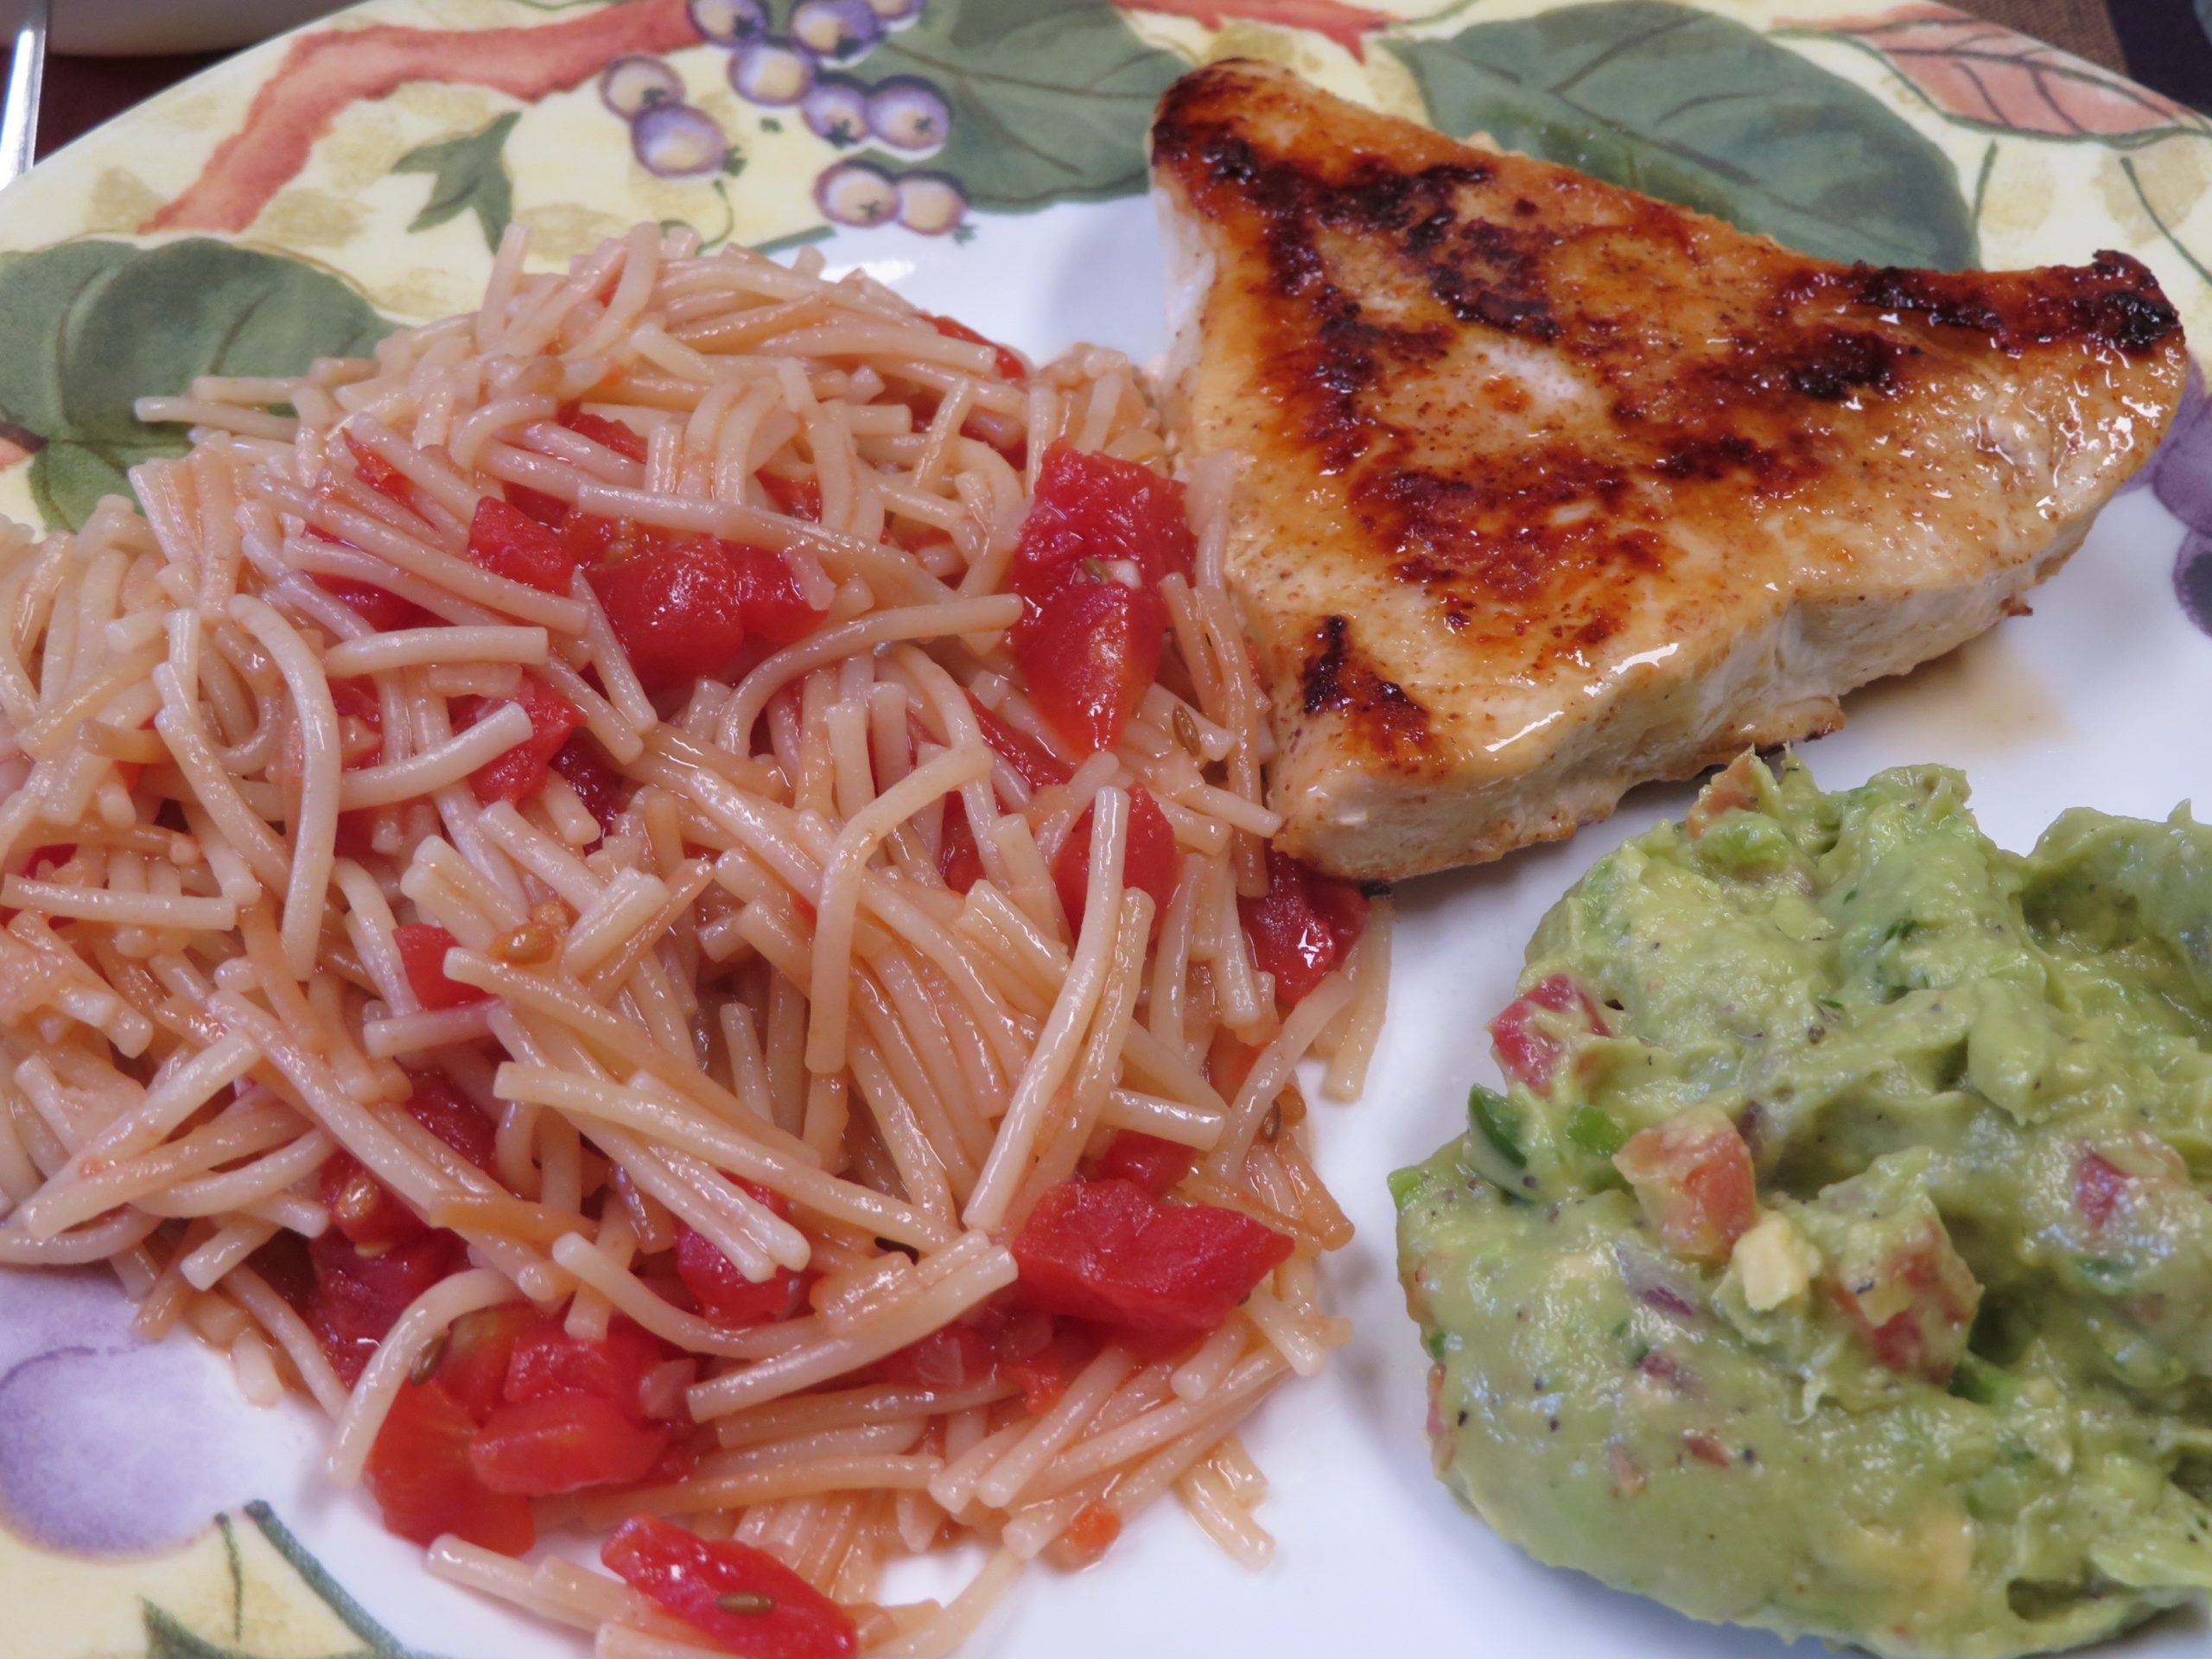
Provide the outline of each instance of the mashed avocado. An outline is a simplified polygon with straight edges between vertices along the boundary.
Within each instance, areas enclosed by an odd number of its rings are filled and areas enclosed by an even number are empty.
[[[1491,1027],[1510,1090],[1473,1091],[1468,1134],[1396,1178],[1402,1277],[1434,1365],[1431,1423],[1439,1472],[1499,1531],[1546,1561],[1576,1567],[1700,1618],[1815,1635],[1893,1655],[2005,1656],[2067,1647],[2119,1631],[2212,1584],[2212,829],[2069,812],[2025,858],[1999,850],[1977,830],[1960,776],[1936,766],[1898,770],[1829,797],[1794,762],[1776,777],[1747,756],[1711,785],[1686,823],[1662,825],[1599,861],[1539,926],[1518,999]]]

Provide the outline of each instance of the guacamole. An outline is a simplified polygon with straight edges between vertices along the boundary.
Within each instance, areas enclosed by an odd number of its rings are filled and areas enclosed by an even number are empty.
[[[1434,1363],[1430,1419],[1439,1473],[1495,1528],[1544,1561],[1576,1567],[1692,1614],[1905,1655],[2012,1656],[2107,1637],[2212,1586],[2212,829],[2069,812],[2022,858],[1980,835],[1955,772],[1905,768],[1828,796],[1794,762],[1775,775],[1748,756],[1713,781],[1684,823],[1666,823],[1600,861],[1540,925],[1517,999],[1491,1027],[1507,1090],[1474,1090],[1468,1134],[1394,1179],[1407,1299]]]

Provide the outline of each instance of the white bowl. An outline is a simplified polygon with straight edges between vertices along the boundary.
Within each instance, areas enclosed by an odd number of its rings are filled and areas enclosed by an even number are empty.
[[[53,0],[48,48],[54,53],[99,55],[152,54],[219,50],[249,44],[336,10],[345,0]]]

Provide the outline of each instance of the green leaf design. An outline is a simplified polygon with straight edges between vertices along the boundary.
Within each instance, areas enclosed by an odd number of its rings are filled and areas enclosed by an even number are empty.
[[[0,420],[24,428],[44,442],[30,465],[33,495],[48,523],[76,528],[105,493],[128,494],[127,469],[146,460],[184,452],[181,430],[143,425],[133,416],[133,401],[141,395],[181,393],[199,374],[281,375],[300,372],[315,356],[363,354],[394,327],[342,280],[294,259],[197,237],[143,249],[118,241],[86,240],[0,256]]]
[[[922,167],[957,178],[971,206],[998,211],[1027,212],[1065,200],[1098,200],[1141,192],[1147,184],[1145,137],[1157,98],[1185,67],[1178,57],[1141,41],[1109,0],[966,0],[966,3],[930,5],[912,27],[892,36],[870,54],[860,73],[872,84],[894,74],[925,77],[944,94],[952,111],[947,141]]]
[[[504,156],[504,144],[521,112],[510,111],[475,133],[419,147],[402,156],[391,169],[397,174],[428,174],[434,178],[429,200],[408,227],[410,233],[446,223],[465,211],[474,213],[489,247],[495,250],[512,216],[512,180]]]
[[[321,1561],[278,1518],[268,1503],[257,1499],[245,1505],[245,1513],[279,1555],[345,1626],[365,1645],[366,1659],[434,1659],[409,1649],[372,1618],[359,1602],[341,1586]]]
[[[1868,93],[1741,23],[1666,0],[1601,0],[1523,19],[1476,24],[1446,39],[1387,42],[1415,77],[1434,125],[1458,137],[1485,131],[1498,143],[1712,214],[1814,256],[1955,269],[1978,263],[1978,241],[1955,169],[1939,148]]]
[[[142,1601],[142,1623],[146,1645],[147,1659],[250,1659],[250,1656],[195,1635],[173,1616],[154,1604]]]

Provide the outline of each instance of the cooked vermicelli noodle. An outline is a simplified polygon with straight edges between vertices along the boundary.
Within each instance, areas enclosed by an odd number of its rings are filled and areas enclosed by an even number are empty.
[[[714,1629],[615,1576],[512,1558],[534,1532],[674,1516],[701,1540],[753,1546],[838,1605],[870,1653],[941,1655],[966,1636],[1029,1560],[1093,1560],[1133,1512],[1172,1490],[1205,1531],[1249,1565],[1270,1553],[1238,1425],[1285,1376],[1311,1375],[1348,1332],[1323,1306],[1315,1262],[1351,1232],[1316,1175],[1295,1067],[1319,1058],[1332,1096],[1356,1095],[1381,1020],[1388,910],[1340,890],[1292,915],[1305,976],[1284,978],[1285,874],[1262,793],[1268,721],[1222,573],[1225,475],[1170,485],[1159,423],[1126,359],[1084,347],[1039,371],[809,251],[787,265],[644,226],[555,274],[527,275],[511,235],[480,312],[390,336],[372,360],[316,361],[298,379],[200,380],[140,412],[193,427],[188,455],[146,464],[73,535],[0,531],[0,1263],[110,1263],[152,1334],[184,1324],[229,1354],[249,1399],[298,1388],[333,1416],[332,1475],[369,1486],[443,1575],[597,1635],[602,1656],[677,1656],[715,1648]],[[1106,751],[1094,753],[1017,643],[1038,607],[1025,521],[1068,478],[1173,504],[1184,563],[1061,566],[1091,605],[1158,604],[1158,672],[1135,671]],[[1083,1230],[1109,1192],[1124,1217],[1265,1246],[1211,1313],[1127,1312],[1160,1291]],[[470,1409],[453,1515],[407,1516],[382,1479],[423,1412]],[[963,1537],[995,1546],[980,1575],[949,1605],[878,1603],[882,1565]],[[606,1414],[575,1367],[626,1355]],[[569,1366],[555,1387],[517,1382],[537,1362]]]

